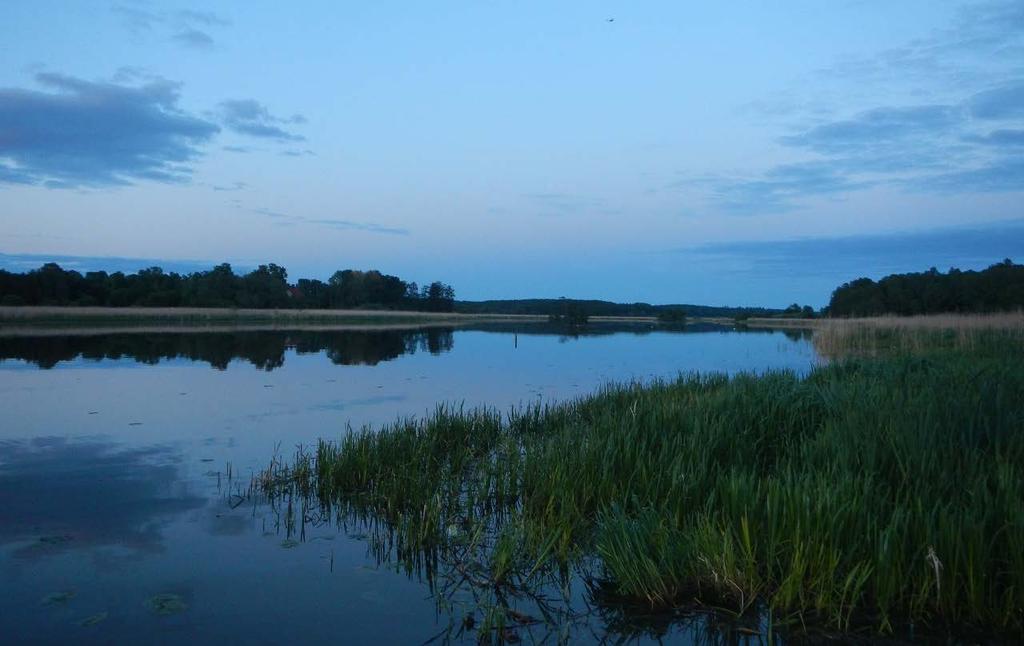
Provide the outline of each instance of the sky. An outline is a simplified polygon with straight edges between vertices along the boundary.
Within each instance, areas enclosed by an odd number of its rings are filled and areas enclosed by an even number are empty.
[[[838,0],[684,2],[672,1],[281,2],[263,1],[197,3],[6,0],[0,10],[0,267],[21,271],[53,259],[70,268],[132,270],[153,264],[191,272],[226,261],[243,270],[270,261],[287,267],[290,278],[326,278],[339,268],[375,268],[410,280],[450,282],[460,299],[560,297],[719,305],[825,305],[833,288],[850,279],[931,268],[981,269],[1007,257],[1024,260],[1024,1]]]

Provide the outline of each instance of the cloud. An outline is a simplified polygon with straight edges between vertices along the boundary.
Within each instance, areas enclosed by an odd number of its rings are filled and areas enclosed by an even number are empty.
[[[8,166],[0,159],[0,184],[8,183],[9,184],[28,184],[35,183],[35,178],[29,173],[23,172]],[[0,103],[0,111],[2,111],[2,103]],[[0,94],[0,101],[2,101],[2,94]],[[0,154],[4,150],[0,147]]]
[[[52,255],[40,254],[8,254],[0,253],[0,268],[15,272],[24,272],[36,269],[47,263],[54,262],[66,269],[82,272],[93,271],[122,272],[131,273],[154,266],[158,266],[169,272],[189,273],[211,269],[216,263],[211,261],[205,261],[99,256]]]
[[[908,183],[911,188],[932,192],[945,193],[978,193],[1017,192],[1024,191],[1024,158],[1017,156],[995,159],[981,166],[920,177]]]
[[[192,10],[182,10],[175,13],[177,19],[183,22],[193,24],[200,24],[209,27],[224,27],[232,25],[230,21],[212,12]]]
[[[1012,84],[977,93],[956,104],[931,104],[877,107],[843,118],[816,124],[797,133],[777,138],[780,144],[815,156],[804,161],[779,165],[745,178],[717,177],[678,181],[675,187],[705,187],[713,203],[733,213],[749,214],[786,211],[799,207],[801,197],[836,195],[886,184],[917,191],[945,193],[976,193],[1024,190],[1024,164],[1015,158],[1024,144],[1024,129],[1002,128],[980,133],[974,131],[978,125],[972,116],[989,121],[1000,119],[1012,120],[1024,114],[1024,84]]]
[[[955,87],[964,87],[979,81],[987,83],[1005,77],[1005,71],[1019,56],[1024,37],[1024,5],[1018,0],[994,0],[967,4],[958,8],[949,27],[935,30],[925,36],[866,57],[847,57],[817,72],[818,80],[856,81],[859,87],[866,83],[879,84],[913,81],[936,81]]]
[[[163,18],[158,14],[135,7],[120,5],[115,5],[111,8],[111,12],[118,16],[129,30],[135,33],[151,30],[154,26],[163,22]]]
[[[292,215],[262,207],[250,209],[253,212],[272,219],[280,226],[315,225],[341,230],[351,230],[393,235],[409,235],[409,231],[404,228],[390,227],[374,223],[328,218],[312,218]]]
[[[217,185],[211,185],[212,190],[219,192],[229,192],[242,190],[247,188],[247,183],[237,181],[227,186]]]
[[[740,215],[785,212],[800,208],[799,199],[811,196],[830,196],[870,187],[877,182],[851,179],[828,162],[807,162],[778,165],[754,177],[707,176],[694,179],[684,179],[673,184],[672,188],[683,188],[694,187],[709,190],[712,203],[729,212]]]
[[[956,107],[945,105],[921,105],[902,107],[881,107],[859,113],[852,118],[821,124],[799,134],[781,137],[781,142],[786,145],[805,148],[821,153],[837,153],[860,152],[867,147],[876,147],[880,145],[901,145],[908,141],[918,140],[922,137],[935,137],[951,132],[963,123],[962,111]]]
[[[970,135],[966,137],[967,141],[989,146],[1013,148],[1021,146],[1024,146],[1024,130],[1020,129],[999,129],[984,135]]]
[[[975,94],[968,102],[972,116],[977,119],[991,120],[998,119],[1024,119],[1024,80],[1017,80],[1002,86]]]
[[[0,485],[5,493],[4,503],[0,508],[0,544],[24,543],[13,552],[15,558],[32,559],[52,557],[66,551],[111,546],[143,552],[157,552],[163,549],[164,539],[161,528],[167,521],[205,507],[208,500],[191,492],[183,483],[179,454],[166,447],[129,448],[94,439],[72,440],[55,437],[44,437],[26,441],[0,441]],[[66,540],[48,543],[35,540],[41,535],[67,536]]]
[[[948,27],[869,56],[845,58],[820,71],[807,83],[815,88],[812,97],[792,88],[774,101],[748,102],[744,114],[790,121],[790,132],[775,139],[791,153],[804,154],[802,158],[742,176],[722,176],[679,182],[676,186],[703,189],[710,203],[731,212],[745,214],[797,209],[807,197],[842,194],[884,184],[908,190],[940,193],[973,193],[1009,191],[1021,186],[1020,164],[1011,158],[1019,155],[1024,142],[1024,78],[1020,61],[1024,59],[1024,4],[1018,0],[993,0],[962,5]],[[928,100],[907,97],[928,96]]]
[[[942,51],[961,50],[989,52],[998,50],[1020,42],[1024,33],[1024,6],[1017,0],[989,0],[960,7],[951,28],[939,31],[930,37],[914,43],[918,48],[925,51]]]
[[[173,39],[188,46],[200,49],[211,48],[214,44],[213,38],[205,32],[193,28],[189,28],[174,34]]]
[[[941,228],[925,231],[906,231],[883,234],[780,240],[713,243],[673,251],[717,269],[739,274],[760,275],[813,276],[822,279],[824,289],[869,271],[876,277],[895,272],[920,271],[932,266],[944,269],[954,266],[964,269],[986,267],[1007,257],[1024,258],[1024,218],[966,226]]]
[[[799,207],[800,198],[817,195],[840,194],[885,184],[916,191],[940,193],[979,193],[1024,190],[1024,174],[1021,162],[1015,160],[1024,144],[1024,130],[1018,127],[1024,116],[1024,80],[1000,84],[969,94],[960,102],[879,106],[841,118],[816,122],[796,133],[777,138],[785,146],[814,156],[801,162],[779,165],[745,178],[716,177],[679,182],[677,186],[705,186],[713,203],[733,213],[779,212]],[[982,132],[978,128],[995,122],[1005,126]]]
[[[271,115],[265,106],[252,99],[236,99],[222,102],[220,106],[222,119],[225,126],[236,133],[259,138],[266,138],[284,142],[289,141],[293,142],[304,141],[305,137],[287,131],[279,126],[293,124],[301,124],[306,122],[305,117],[297,114],[287,118],[278,117]]]
[[[61,74],[41,73],[34,78],[49,91],[0,88],[0,182],[63,187],[123,185],[139,180],[175,182],[189,180],[192,162],[200,155],[200,147],[220,131],[217,125],[187,113],[178,107],[179,84],[162,79],[152,80],[136,86],[105,82],[92,82]]]
[[[818,124],[800,133],[779,138],[781,144],[821,155],[819,161],[830,164],[835,172],[850,174],[887,174],[897,176],[944,169],[969,160],[972,152],[969,140],[964,135],[967,124],[966,110],[960,105],[911,105],[907,106],[884,106],[861,112],[848,118]]]
[[[211,28],[220,28],[230,26],[230,21],[212,12],[191,10],[183,10],[172,12],[149,11],[136,6],[115,5],[110,9],[136,37],[158,29],[171,31],[171,40],[188,47],[198,49],[209,49],[213,47],[214,40],[207,30]]]

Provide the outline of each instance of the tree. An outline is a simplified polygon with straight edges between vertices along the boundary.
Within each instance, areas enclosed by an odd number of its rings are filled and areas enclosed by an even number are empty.
[[[455,293],[452,287],[439,281],[436,281],[423,288],[422,299],[424,302],[424,307],[427,311],[442,312],[451,312],[454,308]]]
[[[286,268],[272,263],[261,265],[243,276],[236,275],[230,264],[223,263],[207,271],[198,271],[184,276],[155,267],[143,269],[133,274],[97,272],[82,274],[64,269],[55,263],[48,263],[27,273],[16,273],[0,270],[0,303],[11,305],[98,305],[118,307],[137,306],[163,306],[272,308],[295,307],[337,308],[348,307],[377,307],[393,309],[426,309],[434,311],[453,311],[455,293],[450,285],[437,281],[420,289],[415,282],[407,283],[397,276],[385,274],[377,270],[339,270],[326,282],[314,279],[300,279],[294,286],[289,284]]]
[[[272,263],[268,265],[262,265],[242,278],[238,302],[242,307],[257,308],[280,308],[288,305],[288,290],[287,273],[285,269]]]
[[[888,275],[877,282],[863,278],[843,284],[833,292],[827,311],[829,316],[868,316],[884,314],[910,315],[949,312],[985,312],[1004,311],[1024,307],[1024,267],[1007,259],[982,271],[964,271],[954,268],[944,274],[933,267],[926,272]]]
[[[589,314],[584,306],[581,302],[574,300],[563,298],[560,299],[562,307],[561,312],[549,314],[549,322],[563,324],[573,327],[586,325],[589,321]]]
[[[669,308],[659,311],[657,318],[659,322],[665,325],[680,326],[685,325],[687,317],[685,310],[678,308]]]

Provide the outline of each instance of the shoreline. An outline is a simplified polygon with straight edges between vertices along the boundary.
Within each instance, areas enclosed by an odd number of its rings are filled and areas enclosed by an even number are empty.
[[[81,330],[140,332],[147,327],[154,332],[175,332],[219,330],[273,330],[302,328],[307,329],[344,329],[367,330],[400,329],[463,325],[483,321],[541,321],[548,317],[512,314],[463,314],[456,312],[427,312],[404,310],[346,309],[242,309],[186,307],[109,307],[9,306],[0,308],[0,335],[26,335],[43,332],[58,332],[74,334]]]
[[[117,332],[208,332],[298,330],[322,331],[339,330],[390,330],[435,327],[458,327],[480,323],[522,323],[527,325],[549,323],[549,316],[526,314],[473,314],[454,312],[428,312],[404,310],[314,309],[260,309],[145,307],[0,306],[0,336],[25,336],[59,334],[95,334]],[[887,316],[856,318],[817,318],[811,319],[755,318],[739,321],[725,317],[691,317],[684,325],[709,324],[736,329],[798,329],[833,332],[850,332],[857,329],[896,330],[951,330],[966,332],[971,330],[996,329],[1024,331],[1024,310],[1009,312],[978,314],[936,314],[901,317]],[[590,316],[589,323],[614,323],[663,326],[655,316]]]

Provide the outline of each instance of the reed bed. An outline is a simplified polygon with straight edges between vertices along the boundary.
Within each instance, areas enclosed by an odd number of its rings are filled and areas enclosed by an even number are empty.
[[[356,519],[377,529],[375,551],[434,581],[444,569],[500,600],[537,582],[545,590],[557,589],[574,572],[594,589],[627,603],[668,610],[695,603],[770,616],[774,625],[794,634],[815,630],[874,636],[908,631],[1019,637],[1024,629],[1024,353],[1019,345],[998,334],[968,352],[961,346],[933,349],[924,354],[851,359],[817,367],[804,377],[788,372],[736,376],[688,375],[673,381],[615,386],[573,402],[501,413],[493,410],[440,407],[429,417],[354,432],[286,461],[275,461],[254,484],[272,497],[344,524]],[[487,614],[487,629],[504,630],[520,616],[507,611]]]
[[[936,349],[956,349],[973,352],[981,350],[983,346],[1024,345],[1024,311],[994,314],[953,314],[901,317],[893,316],[851,319],[823,319],[814,323],[813,343],[821,356],[832,358],[854,355],[867,356],[897,353],[920,353]]]

